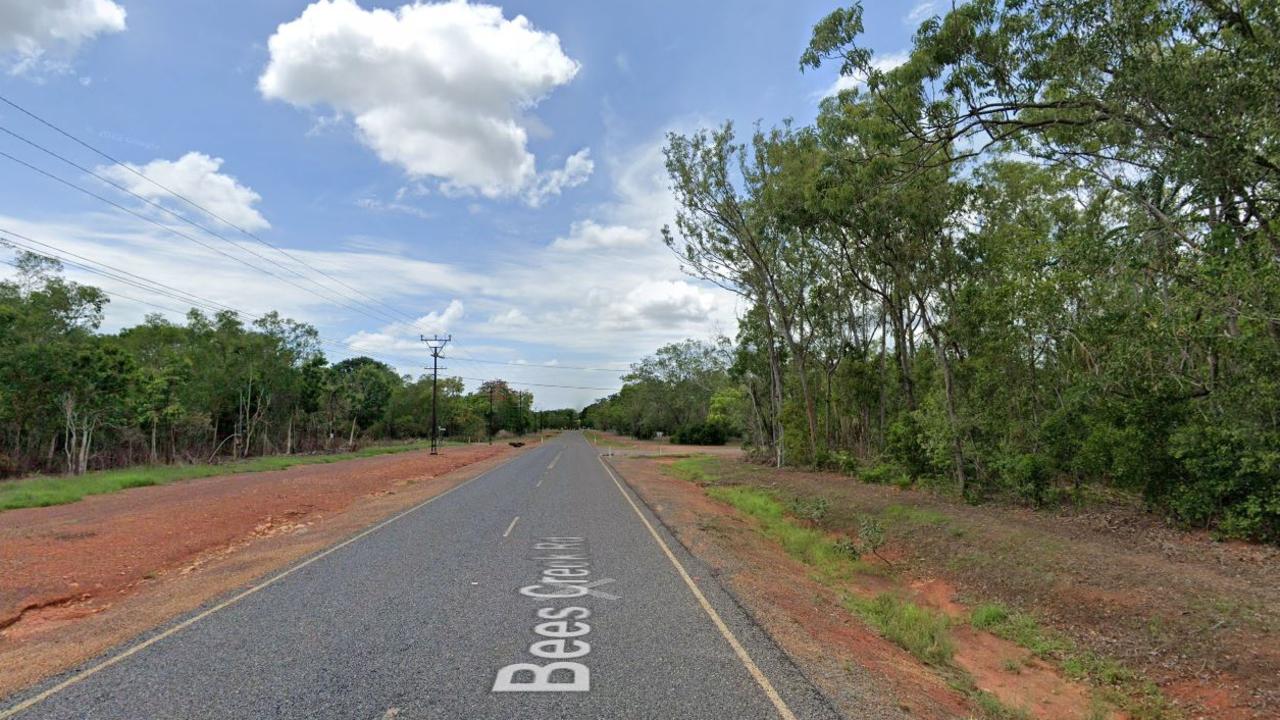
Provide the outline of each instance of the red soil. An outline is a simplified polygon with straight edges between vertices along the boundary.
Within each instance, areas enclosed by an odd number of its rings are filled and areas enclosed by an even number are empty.
[[[0,512],[0,697],[90,657],[149,628],[266,573],[331,544],[399,510],[425,500],[476,475],[517,451],[505,445],[448,448],[438,456],[415,452],[291,468],[286,470],[205,478],[90,497],[68,505]]]

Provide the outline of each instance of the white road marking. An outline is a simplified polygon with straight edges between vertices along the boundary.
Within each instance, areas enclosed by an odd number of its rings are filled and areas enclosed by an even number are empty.
[[[0,712],[0,720],[6,720],[38,704],[67,688],[82,681],[99,672],[118,663],[220,611],[278,582],[288,576],[347,546],[421,509],[426,506],[516,460],[518,456],[498,466],[490,469],[454,487],[353,536],[290,568],[142,642],[137,644],[110,658],[73,676],[30,698]]]
[[[549,465],[547,469],[550,470],[554,468],[561,454],[558,452],[555,457]]]
[[[538,481],[535,485],[535,488],[540,487],[542,483],[545,478],[545,475],[540,477]]]
[[[507,538],[514,528],[519,519],[519,516],[515,516],[501,537]]]
[[[673,565],[704,611],[711,619],[721,634],[732,648],[739,659],[764,692],[784,720],[796,720],[796,717],[779,694],[698,587],[675,555],[624,488],[616,475],[604,460],[600,459],[602,465],[619,490]]]

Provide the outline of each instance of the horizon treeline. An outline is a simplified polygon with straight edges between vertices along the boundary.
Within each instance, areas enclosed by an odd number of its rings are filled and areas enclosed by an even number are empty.
[[[429,374],[414,380],[382,362],[362,355],[331,364],[322,352],[316,328],[271,313],[247,325],[231,311],[209,316],[193,308],[182,325],[151,314],[143,323],[109,335],[97,332],[109,297],[101,289],[64,280],[58,262],[32,254],[18,254],[16,277],[0,284],[0,478],[34,472],[80,473],[142,463],[195,463],[273,454],[345,450],[365,441],[429,438],[432,386]],[[444,438],[476,441],[503,430],[518,435],[535,429],[576,427],[576,410],[534,411],[532,392],[516,390],[497,379],[468,394],[461,378],[443,376],[439,382],[439,419]]]
[[[824,100],[814,124],[759,127],[741,140],[733,125],[669,137],[665,155],[680,213],[665,237],[690,272],[739,294],[748,305],[723,375],[741,395],[738,421],[753,451],[779,464],[857,469],[865,480],[939,485],[974,500],[1000,492],[1040,505],[1109,486],[1138,493],[1153,507],[1190,526],[1213,528],[1222,536],[1280,540],[1280,93],[1280,3],[1170,0],[972,0],[920,25],[905,63],[883,70],[863,43],[860,5],[836,11],[817,24],[800,68],[838,67],[848,88]],[[594,409],[597,420],[624,429],[640,395],[686,397],[678,382],[636,376],[626,391]],[[677,431],[672,420],[634,432]]]

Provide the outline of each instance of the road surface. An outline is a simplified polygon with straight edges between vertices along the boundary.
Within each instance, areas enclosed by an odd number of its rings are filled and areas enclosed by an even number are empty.
[[[1,704],[0,718],[184,719],[209,718],[461,719],[650,718],[657,720],[803,718],[835,718],[835,713],[781,652],[615,476],[581,434],[568,433],[258,584]]]

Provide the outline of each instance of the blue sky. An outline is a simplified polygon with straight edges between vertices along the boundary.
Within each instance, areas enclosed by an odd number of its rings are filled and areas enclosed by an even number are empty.
[[[416,375],[426,356],[419,333],[453,333],[449,374],[555,385],[617,387],[616,374],[555,368],[559,365],[623,368],[666,341],[733,333],[737,304],[733,296],[684,276],[657,234],[673,213],[660,157],[663,135],[732,120],[741,126],[812,120],[820,97],[837,81],[834,68],[801,74],[797,65],[814,23],[839,5],[831,2],[523,2],[408,6],[352,0],[292,1],[0,0],[0,94],[289,253],[287,257],[183,205],[140,178],[1,104],[0,124],[236,242],[240,247],[207,236],[8,135],[0,134],[0,149],[222,250],[217,253],[0,158],[0,227],[255,315],[274,309],[318,326],[334,359],[361,350]],[[937,3],[867,2],[865,40],[887,64],[907,48],[914,27]],[[583,405],[602,390],[534,387],[538,406]],[[105,329],[136,323],[155,308],[118,297],[109,308]],[[72,269],[73,278],[177,309],[180,303]]]

